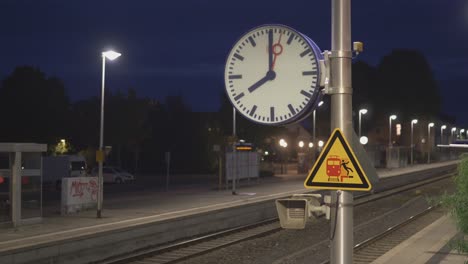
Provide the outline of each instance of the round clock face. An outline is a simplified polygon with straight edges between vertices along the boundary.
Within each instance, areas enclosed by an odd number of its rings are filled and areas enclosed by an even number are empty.
[[[308,38],[300,33],[288,27],[279,25],[266,25],[254,29],[247,33],[235,44],[228,57],[225,70],[225,79],[226,91],[234,107],[247,118],[257,123],[275,125],[290,123],[299,118],[305,118],[320,94],[319,87],[319,62],[321,55],[319,48]]]

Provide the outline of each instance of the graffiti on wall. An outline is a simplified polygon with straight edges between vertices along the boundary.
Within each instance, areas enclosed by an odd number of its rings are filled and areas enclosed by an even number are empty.
[[[76,197],[76,199],[83,199],[89,200],[86,198],[90,197],[92,201],[96,201],[97,199],[98,189],[98,185],[96,180],[94,179],[88,179],[83,181],[80,177],[71,181],[70,190],[69,188],[71,197]]]

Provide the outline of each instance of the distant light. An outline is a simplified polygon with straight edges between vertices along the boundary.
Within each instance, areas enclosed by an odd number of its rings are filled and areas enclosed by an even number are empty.
[[[434,125],[434,123],[430,123],[429,122],[428,127],[433,127]]]
[[[441,128],[442,130],[446,129],[447,126],[446,125],[442,125]]]
[[[456,131],[456,127],[454,127],[450,130],[453,132]]]
[[[319,147],[323,147],[324,143],[321,139],[319,142],[318,140],[318,145]]]
[[[264,153],[265,156],[268,156],[269,154],[268,150],[267,152],[266,150]]]
[[[398,117],[395,115],[391,115],[390,118],[392,120],[394,120]]]
[[[414,119],[410,122],[413,124],[417,124],[418,122],[418,120],[416,119]]]
[[[358,111],[360,112],[358,113],[365,114],[366,114],[368,110],[366,109],[362,109]]]
[[[308,144],[309,148],[313,148],[313,143],[311,142]]]
[[[322,104],[323,106],[323,103],[325,102],[321,101],[318,103],[318,107],[320,107]]]
[[[464,133],[465,131],[465,129],[461,129],[460,132],[460,133]]]
[[[288,145],[286,142],[284,142],[283,146],[285,149]]]
[[[120,54],[122,53],[119,53],[111,50],[109,51],[102,52],[102,55],[110,60],[114,60],[122,55]]]
[[[245,143],[245,140],[241,139],[239,139],[240,144],[241,143]]]
[[[366,145],[368,142],[368,138],[366,136],[362,136],[360,139],[360,143],[363,145]]]
[[[304,146],[304,142],[303,141],[299,141],[298,146],[301,148],[305,147]]]
[[[285,142],[285,140],[284,139],[280,139],[279,144],[281,146],[283,146]]]
[[[396,135],[399,136],[401,135],[401,130],[402,128],[401,124],[396,124]]]

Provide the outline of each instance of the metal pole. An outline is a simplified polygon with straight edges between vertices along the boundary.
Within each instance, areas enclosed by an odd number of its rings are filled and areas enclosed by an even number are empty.
[[[414,124],[412,120],[411,123],[411,157],[410,155],[411,159],[411,163],[413,166],[413,126]]]
[[[390,116],[389,118],[389,147],[393,146],[392,145],[391,138],[392,131],[391,126],[391,120],[392,120]]]
[[[106,57],[102,53],[102,79],[101,94],[100,125],[100,133],[99,150],[101,155],[102,155],[99,161],[98,166],[98,183],[99,187],[98,191],[97,212],[97,218],[102,218],[103,192],[103,148],[104,126],[104,105],[105,83],[105,63]]]
[[[332,45],[330,57],[330,68],[331,76],[330,80],[331,108],[331,129],[340,128],[347,139],[351,140],[353,135],[352,112],[352,93],[351,70],[352,62],[351,39],[351,0],[332,0]],[[337,215],[332,215],[331,221],[332,225],[331,230],[334,235],[331,239],[331,257],[330,259],[332,264],[343,264],[352,263],[353,259],[353,197],[352,192],[346,191],[337,191],[331,193],[333,203],[336,203],[338,207]]]
[[[359,115],[358,113],[359,119],[358,126],[359,124],[358,131],[358,136],[360,140],[361,136],[361,112],[359,109]]]
[[[430,154],[431,150],[430,139],[430,130],[431,126],[428,125],[428,137],[427,142],[428,146],[427,144],[428,148],[428,158],[427,162],[429,165],[430,161]]]
[[[443,144],[443,129],[441,125],[441,135],[440,144]]]
[[[232,195],[236,195],[236,189],[237,171],[238,173],[237,166],[237,158],[236,149],[235,144],[236,146],[236,139],[235,141],[236,135],[236,110],[233,106],[233,138],[234,140],[232,148],[233,146],[232,154],[233,152],[233,167],[232,186]]]
[[[312,159],[315,163],[316,153],[316,149],[318,145],[317,146],[316,139],[316,110],[313,110],[313,131],[312,140],[313,144]]]

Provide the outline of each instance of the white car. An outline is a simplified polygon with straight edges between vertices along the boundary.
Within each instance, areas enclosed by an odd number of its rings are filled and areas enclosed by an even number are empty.
[[[135,181],[135,176],[119,168],[115,167],[105,167],[107,166],[103,167],[103,179],[104,183],[116,183],[118,184]],[[96,177],[98,176],[98,169],[97,167],[92,170],[92,175]]]

